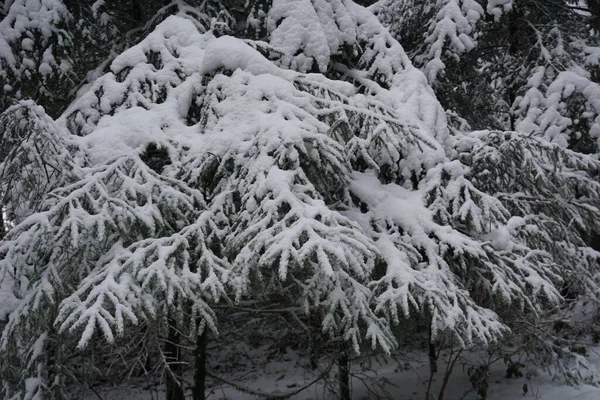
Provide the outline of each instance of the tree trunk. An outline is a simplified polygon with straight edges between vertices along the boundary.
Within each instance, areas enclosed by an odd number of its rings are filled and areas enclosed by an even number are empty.
[[[455,357],[452,359],[453,353],[452,348],[448,359],[448,363],[442,384],[438,395],[437,400],[443,400],[444,398],[446,388],[449,382],[450,377],[453,371],[454,366],[460,355],[463,349],[459,349]]]
[[[438,361],[438,354],[436,351],[436,347],[435,342],[433,338],[432,333],[431,321],[429,321],[429,327],[428,331],[429,335],[429,355],[428,353],[429,358],[430,376],[425,396],[425,400],[430,400],[431,387],[435,376],[438,370],[437,359]]]
[[[350,362],[349,358],[348,347],[346,343],[343,343],[340,348],[340,353],[338,357],[338,361],[339,377],[338,375],[339,382],[340,400],[351,400],[350,372],[349,370],[350,366]]]
[[[587,2],[589,11],[591,15],[590,16],[590,24],[596,31],[600,31],[600,0],[588,0]]]
[[[5,232],[4,215],[3,207],[1,205],[0,208],[0,241],[4,236]]]
[[[429,345],[428,343],[429,351],[429,360],[430,372],[432,376],[436,373],[437,373],[437,355],[436,351],[435,342],[432,335],[432,331],[431,322],[429,325]]]
[[[169,321],[168,336],[165,344],[166,372],[166,400],[184,400],[185,398],[181,373],[183,369],[182,364],[181,350],[178,345],[180,337],[175,326],[175,321]]]
[[[195,361],[194,384],[192,395],[193,400],[205,400],[205,390],[206,368],[207,355],[206,351],[208,339],[207,336],[207,329],[205,326],[203,333],[198,337],[194,355]]]

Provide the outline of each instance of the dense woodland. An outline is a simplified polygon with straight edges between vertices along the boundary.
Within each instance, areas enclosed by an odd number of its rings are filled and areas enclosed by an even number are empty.
[[[600,383],[600,377],[586,359],[586,345],[600,341],[600,0],[564,0],[4,0],[0,18],[0,399],[81,399],[104,385],[125,383],[140,376],[163,386],[167,400],[202,399],[219,376],[215,368],[234,368],[256,348],[271,358],[294,356],[298,368],[318,370],[317,379],[330,382],[330,398],[351,399],[351,377],[358,360],[390,357],[400,360],[408,350],[428,354],[431,375],[447,381],[453,369],[437,370],[441,352],[456,361],[461,353],[484,351],[517,373],[521,362],[539,366],[567,384]],[[488,363],[471,365],[468,375],[479,399],[486,399]],[[442,400],[445,386],[428,396]]]

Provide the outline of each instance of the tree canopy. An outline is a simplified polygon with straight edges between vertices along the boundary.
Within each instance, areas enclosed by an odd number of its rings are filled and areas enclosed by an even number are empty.
[[[252,0],[243,5],[233,1],[106,1],[16,0],[5,3],[0,24],[0,191],[6,230],[0,249],[0,315],[8,317],[0,342],[0,388],[4,399],[69,398],[69,390],[90,378],[68,354],[74,349],[92,364],[103,345],[125,354],[120,339],[156,330],[164,348],[159,362],[167,375],[169,400],[184,392],[177,366],[190,360],[171,347],[201,349],[207,334],[220,335],[220,315],[243,303],[277,303],[300,320],[315,322],[321,335],[343,354],[371,350],[388,354],[404,344],[397,336],[398,325],[414,324],[430,343],[451,337],[462,349],[477,345],[490,348],[527,331],[525,321],[539,322],[585,301],[597,303],[600,205],[599,117],[597,3],[496,0],[380,1],[367,7],[350,0]],[[586,359],[539,334],[537,362],[559,364],[558,375],[573,382],[596,377],[584,371]],[[96,363],[92,376],[106,372]],[[573,320],[572,331],[583,331]]]

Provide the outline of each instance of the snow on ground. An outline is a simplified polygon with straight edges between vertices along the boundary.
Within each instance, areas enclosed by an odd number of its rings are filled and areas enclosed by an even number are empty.
[[[299,365],[294,353],[289,353],[279,361],[270,362],[258,370],[239,369],[222,375],[223,380],[235,381],[240,386],[239,390],[221,382],[209,380],[208,400],[247,400],[289,394],[313,382],[320,372],[311,372]],[[429,372],[426,354],[411,356],[411,362],[389,360],[371,363],[372,371],[361,373],[355,368],[356,375],[353,381],[353,400],[381,399],[408,400],[425,400]],[[490,369],[488,400],[538,399],[547,400],[600,400],[600,388],[583,384],[577,387],[569,386],[557,381],[553,381],[549,375],[538,369],[525,367],[521,369],[523,377],[506,379],[506,366],[503,361],[497,361]],[[98,399],[125,400],[149,400],[165,398],[162,385],[150,385],[141,378],[138,382],[125,386],[97,389],[97,394],[88,394],[84,400]],[[445,393],[445,400],[474,400],[478,397],[471,387],[466,368],[459,360],[456,364]],[[334,398],[325,382],[320,382],[289,398],[293,400],[326,400]],[[431,390],[434,395],[430,400],[436,400],[446,366],[442,360],[438,366],[438,373]],[[600,369],[600,345],[590,349],[589,359]],[[330,370],[330,385],[336,385],[335,376],[337,371],[335,367]],[[263,394],[259,396],[241,392],[244,388]],[[372,389],[367,389],[362,382],[368,382]],[[328,363],[322,362],[320,368],[325,369]],[[524,394],[524,384],[528,386]]]

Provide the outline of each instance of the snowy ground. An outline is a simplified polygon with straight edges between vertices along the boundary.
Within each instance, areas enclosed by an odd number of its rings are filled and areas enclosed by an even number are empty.
[[[281,396],[295,391],[313,381],[318,373],[313,374],[302,368],[291,357],[286,361],[271,362],[258,371],[244,370],[221,375],[226,380],[235,380],[241,387],[264,394],[260,396],[245,393],[224,383],[219,383],[212,380],[211,389],[208,400],[240,400],[266,398],[268,394]],[[353,382],[353,399],[358,400],[376,399],[413,400],[424,400],[427,386],[428,370],[424,356],[421,361],[403,363],[400,369],[397,362],[389,361],[372,366],[374,371],[367,374],[357,374]],[[543,371],[522,369],[523,378],[505,378],[506,366],[501,360],[492,366],[490,373],[488,400],[538,399],[547,400],[600,400],[600,388],[587,385],[572,387],[554,381]],[[162,386],[150,386],[140,381],[127,386],[99,389],[97,394],[90,394],[84,399],[138,400],[163,399]],[[473,391],[468,391],[471,387],[465,368],[457,362],[445,393],[444,400],[475,400],[477,396]],[[327,400],[333,397],[324,383],[316,383],[290,399],[297,400]],[[600,370],[600,345],[589,352],[589,358]],[[436,397],[442,381],[442,374],[438,372],[438,377],[434,382],[432,392]],[[380,384],[375,393],[364,386],[363,381],[368,381],[372,389],[376,381]],[[334,379],[336,371],[334,367],[329,374]],[[524,384],[527,384],[527,393],[523,393]],[[444,369],[446,365],[440,364],[440,370]]]

